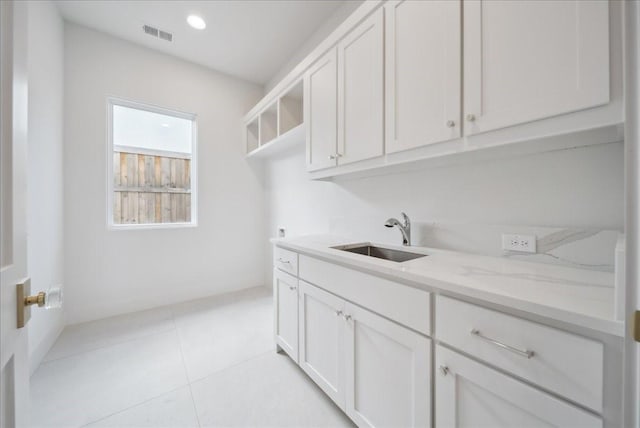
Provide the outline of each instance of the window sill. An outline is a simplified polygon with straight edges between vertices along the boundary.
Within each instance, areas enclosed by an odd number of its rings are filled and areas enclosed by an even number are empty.
[[[136,230],[148,230],[169,229],[194,228],[198,226],[197,222],[185,222],[183,223],[158,223],[136,224],[109,224],[107,227],[108,230],[113,231]]]

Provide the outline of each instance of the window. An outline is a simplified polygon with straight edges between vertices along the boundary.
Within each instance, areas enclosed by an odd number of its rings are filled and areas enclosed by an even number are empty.
[[[192,226],[196,224],[196,128],[195,115],[172,111],[142,104],[110,98],[108,102],[109,131],[108,174],[108,224],[115,228]]]

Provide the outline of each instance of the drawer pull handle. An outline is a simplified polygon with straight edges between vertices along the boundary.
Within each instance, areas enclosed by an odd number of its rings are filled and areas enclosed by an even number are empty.
[[[293,291],[294,290],[296,290],[296,287],[294,286],[289,286],[289,289]]]
[[[281,263],[286,264],[290,264],[291,262],[287,260],[281,259],[283,258],[278,258],[277,260]]]
[[[442,376],[447,376],[447,375],[449,372],[449,368],[447,366],[441,365],[440,367],[439,365],[439,370]]]
[[[528,359],[532,358],[535,354],[534,351],[528,350],[521,350],[517,348],[510,346],[495,340],[482,335],[478,329],[472,329],[470,333],[475,336],[487,342],[495,345],[501,348],[512,352]]]
[[[336,310],[335,312],[336,316],[342,316],[343,314],[344,313],[340,310]]]
[[[352,316],[347,314],[345,315],[344,316],[345,321],[349,322],[352,318]]]

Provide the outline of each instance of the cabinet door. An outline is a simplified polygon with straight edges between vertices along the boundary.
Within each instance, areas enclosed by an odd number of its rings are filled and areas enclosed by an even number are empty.
[[[383,155],[383,47],[383,8],[380,8],[345,37],[338,45],[338,164],[344,164]]]
[[[277,269],[274,269],[273,289],[275,311],[274,312],[274,331],[276,342],[294,361],[298,362],[298,279]]]
[[[385,4],[385,25],[386,47],[385,55],[386,127],[385,150],[389,153],[445,141],[460,137],[461,93],[461,1],[432,1],[394,0]]]
[[[336,52],[335,47],[317,61],[304,75],[304,121],[306,125],[306,139],[307,169],[311,171],[336,166],[337,136],[337,69]]]
[[[346,412],[360,427],[430,427],[431,419],[430,339],[392,322],[380,316],[351,304],[347,303],[345,309],[347,316],[347,336],[346,351],[347,355]]]
[[[344,409],[345,394],[344,390],[345,368],[344,335],[346,323],[343,316],[344,312],[344,300],[300,280],[300,318],[299,322],[300,336],[300,366],[340,408]]]
[[[574,427],[589,428],[602,427],[602,420],[596,416],[536,389],[444,347],[436,345],[435,406],[436,427],[490,427],[494,428],[509,427]]]
[[[607,0],[581,1],[570,0],[546,1],[525,0],[521,1],[475,0],[464,2],[464,97],[465,135],[470,135],[601,105],[609,102],[609,8]]]

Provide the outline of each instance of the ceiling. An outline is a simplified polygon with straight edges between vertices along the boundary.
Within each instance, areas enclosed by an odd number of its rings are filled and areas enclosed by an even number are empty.
[[[233,0],[183,1],[123,0],[119,1],[97,0],[60,0],[55,2],[65,19],[162,52],[176,56],[255,83],[264,84],[279,70],[296,51],[346,0]],[[173,41],[169,42],[145,34],[142,29],[144,23],[173,34]],[[193,29],[185,22],[188,14],[197,14],[205,19],[207,26],[204,30]]]

